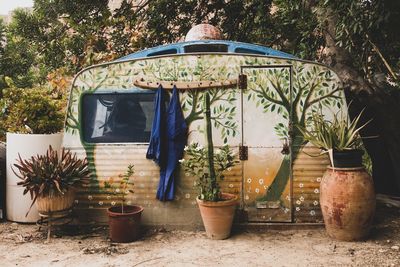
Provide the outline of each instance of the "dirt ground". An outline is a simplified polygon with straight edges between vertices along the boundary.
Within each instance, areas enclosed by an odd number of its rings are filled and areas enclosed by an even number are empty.
[[[376,219],[369,240],[361,242],[339,242],[328,238],[323,228],[295,230],[274,230],[268,227],[235,231],[230,239],[217,241],[207,239],[204,232],[200,231],[192,232],[172,230],[166,230],[162,228],[148,229],[141,239],[133,243],[127,244],[115,244],[110,242],[107,237],[107,230],[103,227],[83,227],[71,226],[55,231],[50,243],[46,243],[46,233],[35,225],[24,225],[8,222],[0,223],[0,266],[102,266],[254,266],[366,266],[400,266],[400,209],[379,205],[377,211]]]

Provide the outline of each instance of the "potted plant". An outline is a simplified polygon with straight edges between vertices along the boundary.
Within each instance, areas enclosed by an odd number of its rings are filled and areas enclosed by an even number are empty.
[[[134,165],[130,164],[124,174],[119,175],[119,183],[115,184],[112,179],[105,183],[106,192],[116,195],[120,197],[120,205],[115,206],[115,202],[111,202],[113,206],[107,209],[109,220],[109,229],[110,239],[115,242],[125,243],[135,241],[140,235],[141,215],[143,211],[143,207],[135,205],[126,205],[126,196],[130,193],[134,193],[131,188],[134,184],[130,180],[134,173]]]
[[[14,166],[18,171],[13,170],[15,175],[23,181],[17,183],[24,188],[23,195],[29,193],[32,201],[31,208],[35,203],[40,214],[48,214],[62,212],[69,210],[73,205],[75,198],[75,187],[85,178],[87,178],[90,172],[88,168],[88,163],[86,159],[78,159],[76,154],[72,154],[69,150],[62,149],[61,155],[50,146],[45,155],[38,155],[34,156],[29,159],[23,159],[20,157]]]
[[[187,173],[197,178],[196,185],[199,189],[199,193],[197,200],[205,229],[208,237],[212,239],[225,239],[229,237],[238,200],[236,195],[221,192],[218,181],[224,179],[224,171],[234,166],[237,162],[230,147],[226,145],[214,152],[211,129],[210,108],[209,96],[206,92],[205,97],[205,104],[206,138],[207,148],[202,147],[197,143],[193,143],[185,148],[186,159],[180,161]]]
[[[305,140],[322,149],[322,153],[328,153],[331,161],[331,165],[324,174],[320,186],[320,203],[325,224],[328,235],[334,238],[347,241],[364,239],[367,235],[371,227],[375,209],[375,196],[373,182],[372,178],[365,169],[362,164],[362,143],[359,132],[368,122],[358,127],[362,112],[352,120],[342,113],[333,114],[332,120],[326,120],[320,111],[313,113],[309,128],[298,127],[300,131],[304,136]]]
[[[14,174],[11,169],[19,154],[22,159],[26,159],[38,154],[44,154],[50,145],[56,150],[61,150],[62,135],[61,131],[63,127],[64,115],[62,108],[62,100],[52,96],[52,90],[45,88],[27,88],[23,89],[12,87],[3,90],[3,97],[0,101],[0,139],[3,140],[7,139],[6,172],[6,193],[7,219],[19,222],[36,222],[39,218],[38,214],[34,206],[27,218],[25,215],[30,205],[30,200],[28,196],[21,197],[22,193],[22,188],[16,185],[19,180]]]

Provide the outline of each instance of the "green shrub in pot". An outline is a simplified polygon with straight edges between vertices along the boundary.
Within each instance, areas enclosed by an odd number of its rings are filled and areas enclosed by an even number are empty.
[[[184,168],[185,172],[192,176],[197,178],[196,185],[199,191],[199,199],[207,201],[217,201],[221,200],[221,196],[220,187],[218,181],[223,180],[225,171],[231,168],[238,163],[232,151],[228,145],[226,145],[215,151],[213,160],[216,180],[211,178],[208,166],[209,163],[208,158],[208,150],[197,143],[193,143],[185,147],[185,152],[186,158],[179,161]]]
[[[60,132],[62,130],[65,116],[63,110],[63,100],[53,96],[52,91],[53,90],[42,87],[32,88],[18,88],[12,87],[3,90],[3,97],[0,101],[0,139],[5,140],[5,132],[39,134],[48,134]]]
[[[78,159],[77,155],[63,148],[60,154],[50,146],[45,155],[37,155],[27,159],[19,158],[14,166],[13,171],[21,180],[17,185],[24,187],[24,195],[29,193],[32,200],[31,208],[36,201],[48,201],[41,206],[51,207],[55,207],[56,210],[42,210],[38,207],[39,212],[52,212],[60,210],[64,210],[71,207],[65,207],[57,208],[58,203],[47,203],[50,201],[54,202],[68,196],[68,201],[67,205],[72,206],[74,198],[74,187],[81,183],[88,177],[90,172],[88,167],[88,163],[86,159]]]
[[[235,165],[237,161],[230,147],[226,145],[221,148],[214,149],[212,134],[212,130],[210,104],[210,94],[205,93],[204,97],[205,117],[204,115],[205,125],[205,139],[207,146],[205,149],[195,142],[185,148],[186,159],[179,160],[187,173],[197,178],[196,184],[199,189],[199,194],[196,200],[198,204],[205,229],[208,237],[212,239],[224,239],[230,236],[232,226],[238,198],[235,194],[224,193],[220,191],[219,181],[224,178],[224,172]]]

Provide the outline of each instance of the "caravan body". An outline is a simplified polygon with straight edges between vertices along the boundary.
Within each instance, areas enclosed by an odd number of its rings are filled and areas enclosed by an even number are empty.
[[[205,92],[211,93],[211,105],[214,146],[229,144],[241,159],[238,165],[228,170],[222,184],[222,191],[236,194],[240,197],[239,220],[243,222],[322,222],[319,204],[319,182],[329,162],[328,157],[309,157],[310,153],[320,153],[317,148],[304,144],[304,140],[297,130],[296,125],[305,125],[312,112],[321,107],[326,114],[342,109],[347,112],[339,78],[331,69],[318,63],[303,61],[285,53],[261,46],[227,41],[194,41],[162,46],[136,53],[115,61],[90,67],[79,72],[73,82],[70,96],[63,143],[65,147],[88,159],[93,173],[89,183],[80,188],[76,204],[82,221],[106,222],[106,207],[120,204],[121,198],[114,189],[129,164],[135,164],[135,173],[132,179],[134,194],[127,195],[127,202],[144,206],[144,223],[154,225],[196,226],[201,224],[196,198],[195,178],[181,171],[177,183],[175,201],[163,203],[155,198],[159,179],[159,170],[156,164],[145,157],[154,113],[154,88],[161,83],[167,88],[175,84],[180,90],[181,105],[189,128],[189,142],[198,142],[205,146],[203,108],[203,96]]]

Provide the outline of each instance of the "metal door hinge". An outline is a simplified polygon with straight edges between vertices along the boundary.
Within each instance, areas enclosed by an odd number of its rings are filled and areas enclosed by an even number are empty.
[[[247,75],[243,74],[239,74],[238,81],[239,89],[247,89]]]
[[[239,148],[239,159],[243,161],[246,160],[248,160],[248,146],[244,146],[240,145]]]

